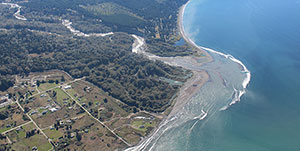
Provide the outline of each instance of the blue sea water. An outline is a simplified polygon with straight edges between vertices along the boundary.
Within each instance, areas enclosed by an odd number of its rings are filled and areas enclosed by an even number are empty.
[[[300,0],[193,0],[187,5],[183,18],[184,32],[199,46],[212,49],[225,54],[230,54],[243,63],[251,72],[251,80],[244,94],[239,101],[238,96],[244,89],[243,84],[247,75],[240,64],[223,55],[208,51],[214,60],[201,66],[190,65],[186,60],[178,59],[177,64],[193,70],[206,71],[211,78],[186,105],[173,117],[162,123],[159,129],[148,139],[140,145],[138,150],[179,151],[300,151]],[[199,62],[204,61],[199,58]]]
[[[230,54],[244,63],[251,72],[252,76],[251,81],[246,94],[242,97],[241,102],[235,104],[226,110],[218,112],[214,115],[206,119],[193,127],[192,133],[183,140],[185,148],[177,147],[173,150],[226,151],[300,151],[300,38],[300,0],[295,0],[192,0],[187,7],[184,16],[184,27],[186,32],[194,41],[198,45],[210,48],[221,52]]]

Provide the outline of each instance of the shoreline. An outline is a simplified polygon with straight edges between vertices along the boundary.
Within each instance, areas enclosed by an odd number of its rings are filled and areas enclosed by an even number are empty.
[[[195,44],[195,42],[188,37],[187,36],[185,30],[184,32],[183,22],[183,18],[186,7],[191,1],[192,0],[189,0],[187,3],[180,7],[178,15],[177,23],[179,32],[182,37],[188,45],[194,47],[192,48],[197,49],[197,51],[202,53],[206,55],[204,56],[208,58],[208,61],[206,62],[210,62],[214,60],[213,59],[211,55],[206,51],[202,49],[202,48]]]
[[[226,109],[240,101],[241,97],[246,93],[246,89],[248,86],[251,80],[251,73],[243,63],[243,62],[237,59],[233,56],[229,54],[225,54],[212,49],[200,46],[197,45],[193,40],[186,36],[183,25],[183,17],[185,10],[186,6],[192,1],[190,0],[180,8],[178,18],[178,27],[181,35],[187,43],[197,49],[201,52],[204,53],[208,59],[209,60],[205,63],[213,61],[215,59],[207,52],[210,52],[224,57],[225,58],[229,59],[234,62],[240,65],[242,72],[246,74],[246,76],[242,83],[243,90],[241,90],[237,91],[237,97],[233,99],[231,103],[230,103],[225,107],[224,107],[220,110],[226,110]]]
[[[177,99],[175,104],[172,109],[171,113],[167,117],[170,118],[176,114],[195,94],[197,90],[201,89],[205,83],[209,81],[210,77],[206,70],[198,71],[192,70],[193,72],[193,76],[185,82],[184,86],[181,88]],[[180,7],[177,20],[178,28],[180,34],[187,44],[195,49],[199,52],[205,55],[204,57],[209,59],[201,63],[197,63],[197,60],[191,56],[186,56],[188,57],[192,57],[190,61],[197,65],[201,66],[206,63],[213,61],[213,58],[209,53],[202,49],[197,45],[188,37],[187,36],[184,30],[183,23],[183,17],[186,7],[190,2],[190,0],[187,3]]]
[[[193,98],[200,89],[209,81],[210,77],[206,70],[192,70],[193,76],[188,79],[180,89],[177,93],[178,95],[173,106],[171,106],[171,112],[165,116],[159,125],[147,136],[140,141],[137,145],[128,148],[124,150],[128,151],[137,151],[144,150],[153,139],[153,136],[157,134],[161,128],[165,126],[174,116],[179,111],[189,102],[191,98]],[[191,55],[192,56],[177,57],[161,57],[157,56],[141,51],[136,50],[132,52],[138,53],[142,53],[151,59],[155,59],[160,60],[170,65],[176,66],[180,66],[173,62],[178,58],[185,59],[191,64],[195,66],[201,66],[206,63],[213,61],[212,57],[209,53],[202,49],[198,46],[189,38],[185,34],[183,26],[183,16],[186,6],[189,4],[190,0],[188,2],[181,6],[178,11],[177,22],[177,29],[181,37],[184,38],[185,42],[194,49],[196,49],[200,53],[205,55],[202,58],[208,59],[199,63],[197,59],[201,58]],[[134,37],[137,41],[138,41],[138,37]],[[204,115],[200,120],[204,119],[205,117]],[[208,114],[203,111],[205,116]],[[182,66],[181,67],[188,69],[186,67]]]

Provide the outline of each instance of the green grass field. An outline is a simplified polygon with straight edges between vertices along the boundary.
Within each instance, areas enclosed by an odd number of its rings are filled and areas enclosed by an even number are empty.
[[[75,99],[79,98],[78,97],[78,94],[77,93],[74,89],[67,89],[69,90],[65,90]],[[77,96],[75,96],[76,94]]]
[[[151,122],[149,121],[146,122],[142,120],[136,120],[131,123],[134,128],[140,131],[146,132],[148,127],[154,127],[156,126],[156,122],[154,121]],[[144,126],[142,129],[141,126]]]
[[[1,128],[0,131],[0,133],[2,133],[12,128]]]
[[[53,140],[55,140],[64,135],[63,134],[63,133],[59,131],[54,129],[55,130],[50,130],[50,128],[49,128],[45,130],[44,129],[45,134],[50,138]]]
[[[25,134],[24,132],[24,136],[19,136],[23,138],[21,140],[17,142],[12,144],[12,149],[17,150],[30,150],[35,146],[37,147],[39,151],[47,151],[51,149],[52,147],[51,145],[46,139],[43,135],[39,134],[34,135],[29,138],[24,138]]]
[[[37,88],[41,91],[46,91],[47,90],[55,87],[58,86],[56,83],[42,83],[44,84],[39,84],[41,85]]]
[[[64,100],[68,102],[70,102],[71,99],[70,98],[64,91],[59,88],[55,88],[54,90],[56,93],[56,100],[59,104],[63,106],[64,102]]]
[[[41,151],[47,151],[53,147],[51,145],[42,134],[36,134],[28,138],[24,137],[26,136],[26,132],[31,131],[31,130],[36,128],[34,124],[32,123],[31,123],[24,126],[23,125],[23,129],[18,132],[15,130],[12,131],[7,134],[8,136],[13,142],[11,146],[12,146],[12,150],[22,151],[23,150],[30,150],[35,146]]]

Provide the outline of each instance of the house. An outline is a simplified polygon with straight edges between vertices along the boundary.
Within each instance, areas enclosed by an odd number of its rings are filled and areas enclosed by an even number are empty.
[[[4,103],[8,101],[8,99],[4,98],[6,99],[2,99],[1,97],[0,102],[0,104]]]
[[[7,94],[4,96],[0,96],[0,104],[9,100],[9,95]]]
[[[66,123],[72,123],[72,121],[70,120],[66,120]]]
[[[72,138],[75,137],[76,133],[74,132],[70,134],[71,139]]]
[[[32,146],[32,151],[37,151],[38,149],[35,145],[33,148]]]
[[[40,95],[40,97],[46,97],[47,95],[48,94],[44,94]]]
[[[50,108],[49,110],[52,112],[56,112],[58,110],[55,108]]]
[[[142,129],[146,127],[143,125],[140,126],[141,130]]]
[[[71,89],[72,88],[71,85],[67,85],[62,87],[64,88],[62,89],[68,90],[66,89]]]
[[[22,129],[23,128],[19,127],[15,130],[18,132],[22,130]]]
[[[42,112],[42,115],[44,115],[49,111],[46,110]]]
[[[37,113],[37,111],[34,111],[29,114],[32,115],[33,115]]]

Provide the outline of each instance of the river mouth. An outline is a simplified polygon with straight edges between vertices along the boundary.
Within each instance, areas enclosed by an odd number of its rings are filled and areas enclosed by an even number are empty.
[[[297,151],[300,147],[296,140],[300,139],[298,132],[300,123],[298,116],[299,114],[299,88],[300,84],[299,79],[300,74],[299,65],[299,32],[299,12],[300,4],[298,0],[278,1],[265,0],[264,2],[257,0],[246,1],[230,0],[225,1],[219,0],[207,0],[205,1],[191,1],[188,7],[184,18],[185,22],[185,29],[187,29],[189,36],[199,45],[211,48],[220,52],[231,54],[243,62],[252,73],[251,82],[242,98],[241,102],[237,103],[226,110],[217,111],[216,106],[220,103],[216,103],[211,112],[215,111],[215,115],[208,114],[204,120],[197,122],[192,120],[172,130],[158,141],[154,150],[160,150],[169,147],[173,150],[192,150],[215,151],[225,150],[236,151],[251,151],[255,150],[264,151],[286,150]],[[239,92],[245,84],[237,77],[243,70],[234,70],[241,67],[235,67],[228,65],[222,61],[222,58],[214,57],[220,64],[224,64],[225,68],[219,68],[217,71],[223,75],[224,82],[229,88],[217,93],[223,101],[228,102],[243,93]],[[201,93],[205,95],[204,91],[208,91],[208,93],[213,93],[222,88],[216,87],[209,87],[209,81],[202,89]],[[208,70],[219,67],[212,64],[202,66]],[[166,138],[172,138],[170,144],[163,142],[169,140]],[[191,102],[198,102],[196,99]],[[193,105],[189,109],[193,110]],[[191,128],[190,133],[187,129]],[[214,84],[221,83],[220,81]],[[210,88],[214,90],[209,91]]]
[[[236,94],[236,90],[243,90],[243,86],[242,84],[247,75],[241,71],[241,67],[237,64],[229,59],[223,57],[217,54],[211,53],[210,54],[214,59],[214,61],[207,63],[203,65],[196,66],[191,63],[190,65],[186,62],[191,60],[177,59],[179,60],[173,61],[178,65],[180,65],[191,70],[198,71],[206,71],[207,75],[209,76],[209,80],[200,88],[195,90],[197,91],[184,103],[179,110],[175,108],[176,112],[170,114],[169,118],[165,121],[161,125],[158,130],[142,148],[144,150],[163,150],[167,149],[176,150],[181,149],[185,150],[180,142],[189,138],[195,126],[205,125],[208,120],[214,120],[216,114],[223,112],[224,108],[228,109],[228,106],[232,104],[232,100],[235,100],[237,96]]]
[[[202,78],[205,82],[199,87],[194,87],[193,93],[185,93],[185,95],[189,95],[189,97],[183,97],[178,99],[176,104],[173,110],[166,120],[161,123],[160,127],[156,130],[152,136],[145,140],[138,146],[128,150],[188,150],[187,146],[188,144],[187,140],[191,137],[191,134],[196,127],[201,129],[208,121],[213,121],[217,119],[219,113],[224,112],[231,106],[240,101],[241,97],[246,93],[246,88],[250,81],[250,72],[243,63],[232,56],[208,48],[197,46],[192,40],[185,36],[185,40],[199,49],[206,51],[206,57],[197,57],[193,56],[185,57],[160,57],[143,52],[143,54],[152,59],[160,60],[168,64],[182,67],[196,72],[202,72],[204,74],[194,75]],[[182,26],[181,33],[185,34]],[[207,77],[206,81],[204,75],[208,76]],[[195,83],[193,86],[197,86]]]

